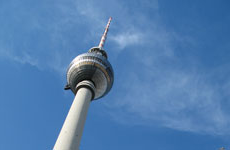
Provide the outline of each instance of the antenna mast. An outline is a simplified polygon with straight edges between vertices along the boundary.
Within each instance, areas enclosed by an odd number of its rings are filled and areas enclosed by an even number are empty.
[[[101,40],[98,47],[101,49],[103,49],[103,45],[104,46],[107,35],[109,28],[110,22],[111,24],[112,17],[110,17],[106,27],[103,35],[102,36]]]

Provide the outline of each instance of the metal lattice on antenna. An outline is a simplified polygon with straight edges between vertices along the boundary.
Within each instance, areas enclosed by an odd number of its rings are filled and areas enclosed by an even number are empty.
[[[103,35],[102,36],[101,40],[98,47],[101,49],[103,49],[103,45],[104,46],[107,35],[109,28],[112,18],[113,17],[110,17],[106,27]]]

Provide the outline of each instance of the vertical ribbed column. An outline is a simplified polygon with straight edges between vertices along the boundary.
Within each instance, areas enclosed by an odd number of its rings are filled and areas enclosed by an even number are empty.
[[[94,92],[93,94],[94,87],[93,83],[89,81],[82,81],[77,85],[77,89],[78,89],[74,100],[67,116],[60,133],[56,142],[53,150],[79,150],[79,147],[82,134],[87,114],[90,103],[93,97]]]

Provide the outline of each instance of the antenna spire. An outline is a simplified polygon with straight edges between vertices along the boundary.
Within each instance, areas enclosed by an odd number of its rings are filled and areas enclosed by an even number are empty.
[[[103,45],[104,46],[107,35],[110,23],[111,23],[112,17],[110,17],[106,27],[104,33],[101,38],[101,40],[98,47],[101,49],[103,49]]]

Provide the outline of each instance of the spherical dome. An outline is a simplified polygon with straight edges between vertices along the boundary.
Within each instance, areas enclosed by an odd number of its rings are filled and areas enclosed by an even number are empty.
[[[104,96],[105,95],[109,92],[113,84],[114,76],[112,67],[108,61],[107,59],[107,55],[104,56],[100,51],[97,51],[98,48],[91,48],[88,53],[85,53],[78,56],[71,62],[67,71],[67,83],[68,85],[75,94],[76,92],[76,85],[80,82],[84,80],[88,80],[92,81],[95,85],[95,93],[94,99],[97,99]]]

